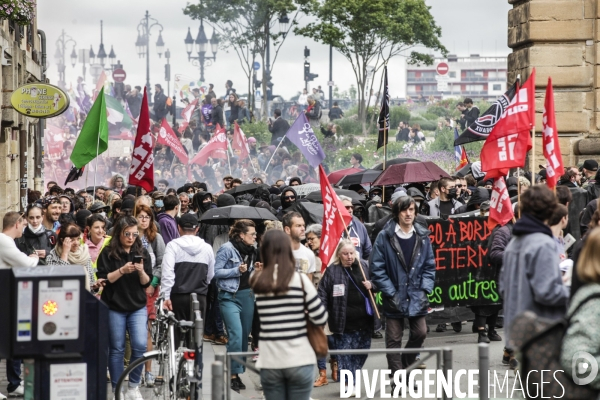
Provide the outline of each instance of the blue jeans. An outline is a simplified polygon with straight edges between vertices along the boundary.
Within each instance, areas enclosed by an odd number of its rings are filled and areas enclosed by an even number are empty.
[[[20,376],[21,372],[21,367],[22,359],[6,359],[6,374],[8,382],[7,390],[9,393],[15,391],[21,384],[21,380]]]
[[[218,297],[222,315],[228,334],[227,353],[237,352],[246,352],[248,349],[248,338],[251,330],[254,311],[254,295],[251,289],[246,289],[233,293],[220,290]],[[245,368],[241,363],[231,360],[231,374],[236,375],[244,372]]]
[[[131,356],[130,363],[142,357],[147,345],[147,308],[145,307],[133,312],[122,312],[109,310],[109,358],[108,363],[112,387],[114,392],[117,382],[124,370],[125,332],[129,333],[131,348]],[[134,387],[139,386],[143,365],[141,365],[132,371],[129,376],[129,387]]]
[[[335,350],[335,340],[334,340],[332,335],[327,335],[328,349],[331,350]],[[318,369],[321,370],[326,370],[326,357],[317,360]],[[335,360],[337,359],[335,355],[331,355],[330,358],[331,360]]]
[[[230,126],[230,124],[229,119],[231,115],[231,110],[226,110],[225,113],[225,123],[228,129]]]
[[[314,364],[304,366],[282,369],[269,369],[265,368],[261,369],[260,374],[261,383],[263,387],[265,400],[309,400],[312,391],[314,378]]]

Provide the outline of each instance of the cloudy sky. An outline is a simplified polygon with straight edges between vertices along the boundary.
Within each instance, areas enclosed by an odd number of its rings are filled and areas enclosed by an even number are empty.
[[[163,37],[166,46],[171,52],[171,77],[179,73],[199,80],[199,69],[188,62],[184,41],[189,26],[195,38],[199,24],[182,13],[188,1],[178,0],[114,0],[92,1],[70,0],[47,0],[38,2],[38,27],[46,32],[48,43],[48,59],[50,66],[47,74],[53,84],[59,79],[54,59],[57,40],[63,31],[77,42],[76,49],[89,49],[91,44],[97,54],[100,38],[100,20],[104,21],[104,43],[107,54],[112,46],[127,73],[127,84],[144,86],[146,78],[146,60],[137,56],[135,44],[138,24],[144,16],[146,10],[164,26]],[[495,0],[426,0],[437,23],[442,29],[442,42],[450,52],[463,56],[475,53],[485,56],[506,56],[511,50],[506,46],[507,34],[507,14],[510,7],[507,1]],[[303,50],[306,45],[311,49],[311,71],[320,75],[312,84],[326,86],[328,80],[329,66],[328,47],[306,38],[290,35],[281,49],[273,71],[274,92],[290,98],[304,87],[303,74]],[[215,84],[217,95],[224,94],[224,82],[228,79],[232,80],[239,93],[245,93],[247,82],[234,51],[219,50],[216,63],[205,69],[205,81]],[[334,50],[333,63],[333,79],[342,91],[348,89],[355,81],[350,64]],[[405,64],[402,57],[396,57],[389,65],[390,90],[393,97],[403,97],[405,90]],[[150,59],[150,82],[166,85],[164,77],[164,58],[159,59],[153,44]],[[77,64],[74,69],[67,61],[66,81],[76,83],[77,76],[82,74],[81,64]],[[153,30],[150,43],[155,44],[158,37],[158,30]],[[87,80],[91,81],[88,67]],[[306,16],[299,24],[306,23]],[[209,28],[206,34],[210,37],[211,32]],[[72,46],[67,48],[70,55]]]

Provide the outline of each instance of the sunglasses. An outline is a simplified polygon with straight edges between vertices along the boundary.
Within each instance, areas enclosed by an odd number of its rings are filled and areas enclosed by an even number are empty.
[[[284,196],[283,198],[286,199],[293,200],[297,197],[295,196]]]
[[[123,232],[123,235],[128,238],[133,237],[133,238],[137,238],[139,236],[139,232]]]
[[[462,184],[458,184],[457,183],[456,188],[461,188],[464,186]]]
[[[345,206],[346,210],[353,210],[353,206]]]

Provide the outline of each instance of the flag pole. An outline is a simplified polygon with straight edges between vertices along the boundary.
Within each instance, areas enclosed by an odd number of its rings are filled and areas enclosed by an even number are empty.
[[[385,115],[383,119],[384,137],[384,153],[383,168],[383,172],[385,172],[387,159],[387,151],[388,133],[387,118]],[[385,76],[384,78],[386,82],[384,97],[385,97],[389,94],[387,76],[387,62],[386,60],[384,70]],[[382,187],[382,205],[385,201],[385,184]],[[389,114],[389,101],[387,98],[388,104],[388,116]],[[362,266],[361,269],[362,271]],[[364,276],[364,271],[363,274]]]
[[[370,299],[373,305],[374,310],[376,314],[377,318],[381,318],[371,289],[368,289]],[[344,226],[344,229],[348,238],[350,238],[350,234],[349,233],[348,228],[341,214],[341,213],[340,209],[337,209],[338,214]],[[357,258],[358,264],[364,280],[367,281],[367,279],[363,268],[360,259],[360,254]]]
[[[285,136],[281,138],[278,145],[271,156],[271,157],[266,167],[265,168],[264,172],[266,173],[268,168],[269,167],[272,160],[277,151],[280,147],[285,137]]]
[[[229,172],[232,177],[232,174],[230,160],[229,152],[230,146],[230,144],[229,141],[227,145],[228,147],[226,151],[227,157],[229,168]]]
[[[535,184],[535,158],[536,160],[535,153],[535,134],[536,130],[535,129],[535,125],[533,125],[532,130],[532,139],[531,160],[531,168],[532,184]]]
[[[518,197],[517,201],[518,207],[518,212],[519,220],[521,216],[520,213],[520,202],[521,192],[519,179],[520,177],[520,168],[517,168],[517,181]]]
[[[96,159],[95,165],[94,180],[94,187],[92,196],[95,198],[95,193],[97,176],[98,156],[99,152],[100,132],[99,130],[98,132],[97,146]],[[87,181],[86,183],[86,189],[87,187]]]

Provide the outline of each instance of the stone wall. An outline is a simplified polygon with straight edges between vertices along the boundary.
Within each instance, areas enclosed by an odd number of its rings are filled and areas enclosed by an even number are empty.
[[[579,157],[578,145],[572,145],[582,138],[594,142],[598,142],[597,146],[580,146],[586,149],[597,147],[596,158],[600,158],[600,45],[599,41],[600,21],[600,0],[507,0],[513,7],[508,16],[508,46],[514,50],[508,57],[508,81],[511,85],[520,73],[522,81],[528,78],[533,68],[536,67],[536,129],[539,136],[545,93],[548,77],[552,77],[554,91],[557,126],[561,140],[561,150],[565,163],[572,164],[589,157]],[[541,139],[538,135],[536,139],[536,158],[541,159]]]

